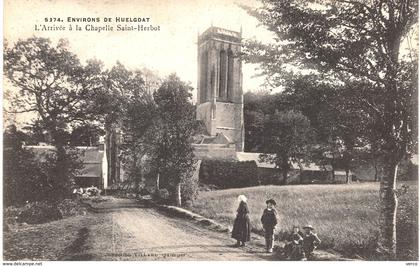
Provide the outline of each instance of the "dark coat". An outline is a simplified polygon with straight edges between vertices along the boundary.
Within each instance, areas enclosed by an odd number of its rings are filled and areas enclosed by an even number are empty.
[[[302,244],[303,240],[303,232],[302,234],[299,230],[297,233],[293,233],[288,239],[290,242],[294,242],[295,240],[298,244]]]
[[[235,240],[245,242],[250,240],[250,236],[251,228],[250,224],[249,211],[246,203],[245,202],[241,202],[237,210],[237,214],[235,219],[234,222],[232,233],[232,238],[237,239]]]
[[[267,230],[273,230],[277,223],[277,213],[275,209],[270,209],[272,210],[266,209],[265,209],[261,218],[261,221],[264,229]]]
[[[304,233],[302,246],[305,253],[311,253],[321,242],[317,235],[311,232],[308,235]]]

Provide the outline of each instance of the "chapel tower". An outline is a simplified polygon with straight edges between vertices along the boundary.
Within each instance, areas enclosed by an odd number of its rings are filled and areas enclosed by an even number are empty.
[[[243,102],[242,79],[242,66],[240,58],[238,57],[241,50],[241,32],[237,32],[215,27],[211,27],[198,36],[198,67],[197,120],[201,120],[205,124],[208,134],[219,139],[223,139],[228,143],[234,145],[237,152],[243,151],[244,143]]]

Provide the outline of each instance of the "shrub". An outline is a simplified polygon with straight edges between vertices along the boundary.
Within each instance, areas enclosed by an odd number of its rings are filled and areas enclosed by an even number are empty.
[[[4,158],[3,162],[4,192],[4,206],[17,205],[22,205],[27,201],[36,201],[43,200],[45,196],[44,190],[47,185],[46,180],[43,175],[40,166],[33,153],[23,148],[22,147],[21,143],[14,143],[14,145],[6,146],[4,148],[3,154]]]
[[[160,190],[156,190],[153,196],[153,198],[156,202],[164,204],[167,204],[169,202],[170,198],[170,194],[168,190],[166,189],[158,189]]]
[[[55,204],[46,201],[38,202],[29,202],[23,206],[19,207],[14,206],[10,206],[4,209],[4,220],[5,224],[25,223],[32,224],[38,224],[78,215],[85,215],[87,211],[82,205],[78,199],[65,199]]]
[[[4,202],[5,206],[16,205],[23,205],[26,201],[33,202],[48,200],[59,200],[71,195],[72,190],[74,183],[74,178],[82,165],[76,152],[70,149],[46,149],[44,153],[36,155],[34,152],[23,147],[22,140],[18,138],[16,129],[11,128],[3,134],[6,140],[4,150]]]
[[[77,199],[64,199],[64,200],[60,202],[57,206],[59,210],[63,217],[64,218],[79,215],[83,215],[87,212],[86,208],[81,205],[79,200]]]
[[[212,184],[217,186],[220,188],[237,188],[253,186],[258,185],[259,183],[257,168],[255,161],[249,161],[237,162],[214,160],[203,160],[201,164],[199,178],[200,176],[200,182],[207,184]]]
[[[75,188],[75,178],[76,176],[82,168],[82,163],[78,156],[77,151],[70,149],[64,150],[64,148],[59,148],[50,151],[45,156],[45,161],[40,162],[40,167],[45,180],[48,180],[47,185],[42,193],[45,193],[47,200],[53,200],[57,201],[71,197],[73,189]]]
[[[63,217],[57,205],[50,204],[45,202],[36,202],[34,203],[30,203],[27,209],[23,210],[17,217],[17,222],[21,223],[34,224],[38,224],[56,220],[62,219]]]

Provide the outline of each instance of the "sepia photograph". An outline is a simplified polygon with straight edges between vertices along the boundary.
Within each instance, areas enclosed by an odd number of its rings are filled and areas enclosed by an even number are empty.
[[[398,265],[416,266],[419,260],[418,119],[418,87],[419,41],[418,0],[155,0],[5,0],[3,4],[2,155],[2,264],[13,266],[34,266],[61,261],[91,261],[123,264],[131,261],[270,262],[314,264],[320,262],[353,263],[394,262]]]

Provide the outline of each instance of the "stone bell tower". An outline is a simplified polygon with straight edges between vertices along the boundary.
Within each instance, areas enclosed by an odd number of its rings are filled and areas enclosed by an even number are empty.
[[[201,120],[205,124],[208,134],[218,140],[217,144],[222,140],[227,144],[234,145],[236,152],[243,152],[244,144],[243,100],[242,81],[242,63],[238,56],[241,50],[241,32],[236,32],[216,27],[211,27],[198,36],[198,69],[197,120]]]

